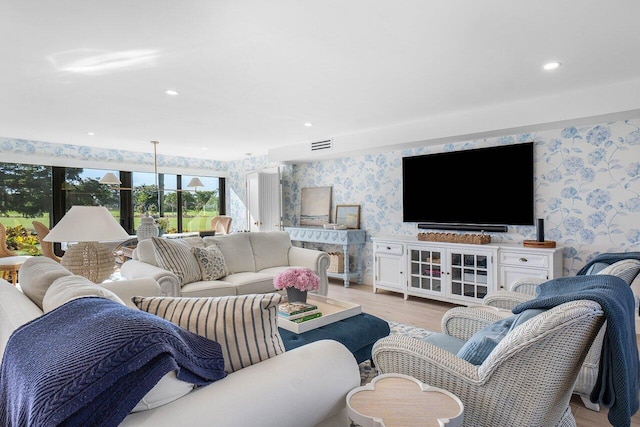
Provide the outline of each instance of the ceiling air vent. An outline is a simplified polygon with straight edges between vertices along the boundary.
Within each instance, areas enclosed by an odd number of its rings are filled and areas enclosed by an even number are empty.
[[[311,151],[331,150],[332,148],[332,139],[329,139],[320,141],[312,142],[311,144]]]

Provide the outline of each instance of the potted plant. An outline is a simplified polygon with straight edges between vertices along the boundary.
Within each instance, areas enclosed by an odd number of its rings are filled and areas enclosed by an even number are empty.
[[[290,302],[306,302],[308,291],[318,290],[320,284],[320,280],[317,274],[308,268],[297,267],[288,269],[276,275],[274,279],[274,287],[279,290],[286,289],[288,300]]]

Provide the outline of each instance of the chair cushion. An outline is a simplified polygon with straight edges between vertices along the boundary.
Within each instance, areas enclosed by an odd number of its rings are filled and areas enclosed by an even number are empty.
[[[422,339],[422,341],[430,343],[438,347],[448,351],[453,354],[457,354],[464,345],[465,341],[456,337],[447,334],[434,332]]]
[[[255,294],[239,296],[187,298],[183,297],[133,297],[132,301],[142,310],[160,316],[183,328],[217,342],[221,345],[227,372],[233,372],[284,352],[285,348],[277,327],[277,307],[284,298],[275,292],[268,294]]]
[[[180,280],[182,285],[200,280],[201,276],[201,270],[195,256],[191,253],[190,248],[186,243],[177,239],[168,239],[153,237],[151,238],[155,251],[159,266],[174,273]]]
[[[289,266],[289,260],[288,255],[291,245],[292,247],[289,233],[285,231],[276,231],[272,232],[268,232],[250,233],[250,238],[255,264],[256,271],[260,271],[267,268],[282,266]]]
[[[249,237],[249,233],[233,233],[235,234],[208,236],[203,238],[205,246],[216,244],[221,251],[226,261],[229,274],[244,272],[256,272],[254,257]]]
[[[214,244],[207,247],[192,247],[191,250],[198,262],[201,272],[201,280],[205,281],[216,280],[228,275],[227,265],[223,255],[217,245]]]

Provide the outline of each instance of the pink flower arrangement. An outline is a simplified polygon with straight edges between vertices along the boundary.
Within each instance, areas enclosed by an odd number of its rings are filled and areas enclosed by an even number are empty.
[[[310,268],[290,268],[278,274],[274,280],[274,287],[279,290],[287,288],[295,288],[301,291],[310,291],[319,289],[320,280],[317,274],[315,274]]]

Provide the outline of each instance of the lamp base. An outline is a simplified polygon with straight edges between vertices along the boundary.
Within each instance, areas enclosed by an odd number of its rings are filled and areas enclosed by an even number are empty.
[[[106,245],[96,242],[80,242],[69,247],[65,253],[61,260],[61,265],[74,274],[82,276],[90,280],[95,283],[101,283],[113,274],[115,265],[115,257],[112,251]]]

